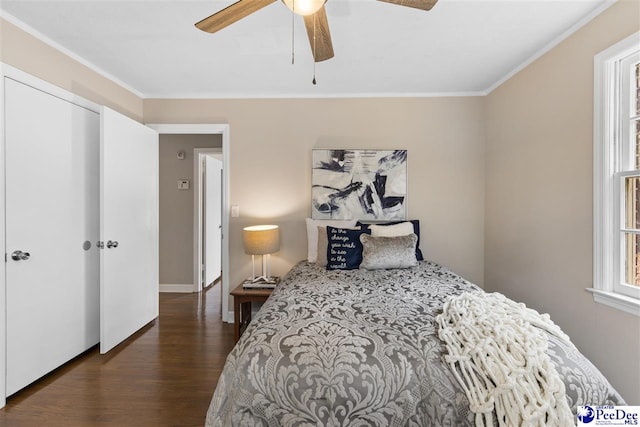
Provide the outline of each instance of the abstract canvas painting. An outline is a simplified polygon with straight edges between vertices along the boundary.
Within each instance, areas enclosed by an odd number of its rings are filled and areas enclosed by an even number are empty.
[[[317,219],[397,220],[406,220],[407,170],[407,150],[312,150],[312,218]]]

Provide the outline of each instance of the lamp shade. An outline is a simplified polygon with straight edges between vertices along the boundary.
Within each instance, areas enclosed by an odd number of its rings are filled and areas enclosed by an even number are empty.
[[[243,242],[245,253],[251,255],[261,255],[270,254],[276,252],[280,249],[279,228],[275,225],[257,225],[243,228]]]

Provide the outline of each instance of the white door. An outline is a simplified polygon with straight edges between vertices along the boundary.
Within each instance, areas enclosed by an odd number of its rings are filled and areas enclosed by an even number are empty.
[[[205,156],[205,178],[204,193],[205,209],[204,213],[205,223],[205,286],[209,285],[217,279],[221,274],[222,231],[222,161],[211,156]]]
[[[105,247],[100,252],[100,352],[105,353],[158,316],[159,287],[158,276],[158,135],[156,131],[103,106],[100,117],[101,125],[100,150],[100,239]]]
[[[98,165],[99,145],[99,114],[6,77],[5,78],[5,116],[6,232],[5,251],[8,255],[6,269],[6,395],[10,395],[94,345],[99,341],[99,251],[95,246],[99,238],[98,209],[99,180],[93,165]]]

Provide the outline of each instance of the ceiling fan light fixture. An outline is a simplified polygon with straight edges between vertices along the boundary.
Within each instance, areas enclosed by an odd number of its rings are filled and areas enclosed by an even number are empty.
[[[281,0],[293,13],[300,15],[305,16],[311,15],[317,12],[326,2],[326,0]]]

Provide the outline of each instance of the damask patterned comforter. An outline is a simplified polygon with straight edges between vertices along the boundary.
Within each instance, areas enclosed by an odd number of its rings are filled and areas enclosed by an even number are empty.
[[[425,261],[413,268],[398,270],[339,270],[329,271],[305,261],[294,266],[261,309],[228,357],[207,415],[206,426],[474,426],[474,418],[463,390],[457,383],[443,357],[446,346],[438,339],[436,318],[448,296],[481,289],[437,264]],[[576,406],[586,404],[622,404],[622,399],[602,375],[574,346],[549,335],[549,355],[565,384],[570,406],[575,414]]]

